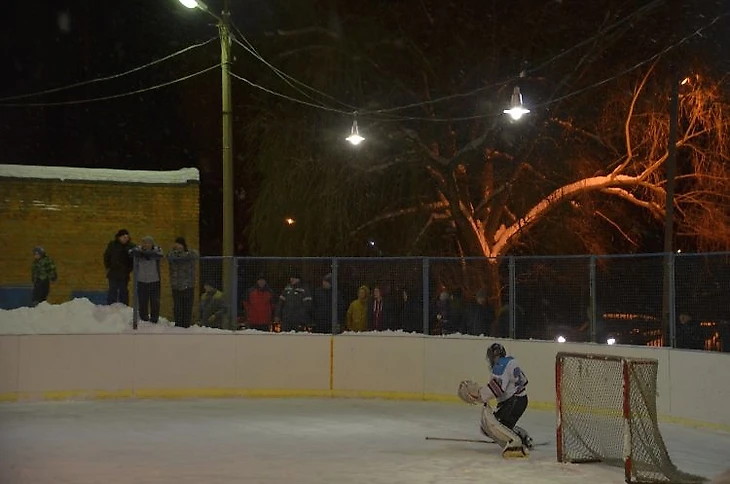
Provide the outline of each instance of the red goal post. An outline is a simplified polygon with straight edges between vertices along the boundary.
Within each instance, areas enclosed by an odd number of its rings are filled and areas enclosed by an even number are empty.
[[[704,478],[681,472],[671,461],[659,429],[656,404],[658,361],[654,359],[645,359],[606,355],[559,352],[556,356],[556,398],[557,418],[556,437],[558,462],[577,463],[600,462],[624,468],[626,483],[670,483],[687,484],[705,482]]]

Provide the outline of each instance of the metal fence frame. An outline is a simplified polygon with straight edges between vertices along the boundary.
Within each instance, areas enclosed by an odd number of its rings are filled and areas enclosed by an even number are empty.
[[[587,332],[589,342],[598,342],[598,302],[601,291],[599,283],[601,276],[597,268],[599,263],[629,260],[629,267],[640,259],[651,261],[649,267],[668,278],[668,285],[662,286],[663,306],[660,318],[663,325],[662,346],[677,347],[677,290],[675,265],[678,258],[691,262],[691,258],[730,257],[730,253],[666,254],[645,254],[550,256],[508,256],[492,260],[481,258],[387,257],[355,258],[337,257],[279,258],[233,257],[200,257],[196,300],[199,300],[202,283],[201,271],[204,264],[221,264],[221,274],[230,274],[229,281],[222,281],[229,312],[228,324],[223,329],[237,329],[237,322],[241,305],[239,282],[240,276],[239,269],[260,263],[293,264],[318,264],[330,271],[332,288],[332,333],[336,334],[342,331],[342,322],[338,316],[338,295],[341,285],[340,272],[343,264],[355,264],[361,267],[368,264],[399,263],[420,264],[423,335],[431,334],[434,296],[432,292],[434,269],[434,264],[459,264],[463,266],[470,264],[496,264],[496,273],[505,268],[507,284],[500,283],[506,291],[506,299],[499,307],[505,307],[509,315],[508,324],[509,338],[515,339],[520,337],[519,330],[527,325],[518,315],[521,294],[518,288],[518,267],[529,263],[567,265],[567,260],[587,265],[587,277],[584,281],[588,299],[587,310],[589,326]],[[136,328],[138,314],[136,270],[134,276],[134,323]],[[724,341],[725,351],[730,351],[730,341]],[[230,265],[226,270],[222,268],[224,264]],[[582,286],[583,282],[577,281],[577,286]]]

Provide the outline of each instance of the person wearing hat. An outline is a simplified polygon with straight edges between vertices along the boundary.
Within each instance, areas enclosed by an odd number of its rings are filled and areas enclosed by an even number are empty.
[[[281,323],[281,332],[286,332],[294,330],[309,328],[311,321],[312,297],[308,288],[302,284],[298,272],[293,271],[290,276],[290,281],[280,296],[276,311],[275,322]]]
[[[182,237],[176,237],[174,246],[167,256],[173,299],[173,309],[175,325],[181,327],[190,327],[192,321],[192,317],[195,294],[196,266],[199,255],[197,251],[188,247],[186,240]]]
[[[114,239],[108,244],[103,256],[106,273],[109,284],[107,299],[107,304],[111,305],[118,302],[127,305],[129,304],[129,293],[128,286],[131,273],[133,269],[133,261],[131,255],[131,250],[136,246],[132,241],[128,230],[124,229],[120,229],[116,234]]]
[[[199,309],[200,315],[200,320],[199,325],[214,328],[223,329],[225,320],[228,310],[225,301],[224,294],[216,287],[215,282],[211,280],[206,280],[203,286],[204,291],[201,297]]]
[[[160,260],[163,256],[162,249],[156,245],[152,236],[144,236],[139,246],[133,248],[131,252],[135,258],[134,267],[136,274],[137,293],[139,313],[139,319],[153,323],[157,323],[159,319],[161,290],[161,279]]]
[[[259,275],[255,286],[249,289],[246,294],[243,304],[245,311],[245,324],[247,328],[265,331],[270,331],[273,320],[273,314],[276,304],[276,297],[273,291],[268,285],[264,275]]]
[[[57,281],[57,271],[54,261],[47,255],[42,247],[34,247],[33,252],[34,260],[32,264],[32,280],[33,284],[32,299],[32,306],[35,307],[41,302],[46,301],[50,290],[50,283]]]

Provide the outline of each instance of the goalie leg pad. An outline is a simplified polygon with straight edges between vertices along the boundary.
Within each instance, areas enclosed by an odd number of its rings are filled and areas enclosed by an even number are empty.
[[[519,435],[499,422],[494,415],[489,405],[485,404],[482,410],[480,425],[482,432],[504,448],[505,451],[513,449],[523,449],[523,442]]]

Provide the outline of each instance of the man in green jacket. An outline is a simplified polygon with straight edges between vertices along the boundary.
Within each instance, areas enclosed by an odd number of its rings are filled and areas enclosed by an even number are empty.
[[[50,290],[50,283],[57,281],[57,271],[54,261],[47,255],[42,247],[34,247],[33,252],[34,260],[32,264],[32,280],[33,284],[32,301],[32,306],[35,307],[41,302],[46,301]]]

